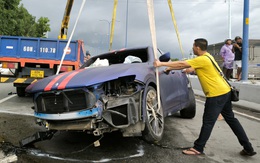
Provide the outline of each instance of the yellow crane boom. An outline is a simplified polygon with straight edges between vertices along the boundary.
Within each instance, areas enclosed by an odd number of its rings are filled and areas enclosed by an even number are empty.
[[[74,2],[74,0],[67,0],[66,8],[65,9],[63,19],[61,25],[60,33],[58,37],[60,39],[67,39],[67,34],[70,17],[70,13]]]

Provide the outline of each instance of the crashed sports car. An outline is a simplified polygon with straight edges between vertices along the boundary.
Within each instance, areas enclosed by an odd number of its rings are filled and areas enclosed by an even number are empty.
[[[118,130],[122,132],[122,135],[126,137],[135,136],[141,136],[147,141],[152,142],[161,140],[164,129],[165,117],[180,111],[180,116],[184,118],[193,118],[196,112],[195,99],[194,94],[190,85],[187,75],[179,70],[173,70],[168,74],[164,73],[164,67],[159,68],[160,98],[161,107],[159,109],[158,104],[155,67],[152,65],[155,59],[152,47],[125,49],[111,52],[91,57],[79,70],[63,73],[45,78],[34,83],[26,88],[27,92],[33,94],[34,108],[34,115],[38,124],[45,126],[48,130],[55,131],[82,131],[99,136],[105,133]],[[158,58],[162,61],[170,61],[170,57],[169,53],[164,53],[158,50]]]

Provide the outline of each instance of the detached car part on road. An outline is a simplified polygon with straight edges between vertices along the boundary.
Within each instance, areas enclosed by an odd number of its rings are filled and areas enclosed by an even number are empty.
[[[78,70],[64,73],[45,78],[34,83],[27,87],[26,91],[33,94],[35,116],[38,124],[44,126],[50,131],[83,131],[98,136],[104,133],[120,130],[125,137],[136,136],[142,136],[147,141],[152,142],[161,140],[164,129],[164,118],[177,112],[180,111],[180,115],[184,118],[193,118],[196,112],[195,97],[186,74],[181,72],[180,70],[172,71],[168,74],[163,73],[164,67],[159,68],[159,74],[161,99],[161,108],[158,108],[158,102],[156,86],[156,79],[155,68],[153,67],[154,55],[151,47],[127,49],[107,53],[92,57]],[[163,54],[158,50],[159,59],[165,61],[169,61],[170,57],[169,53]]]

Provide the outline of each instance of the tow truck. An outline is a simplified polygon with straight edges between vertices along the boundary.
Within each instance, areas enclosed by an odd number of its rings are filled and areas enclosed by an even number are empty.
[[[13,76],[5,76],[0,74],[0,82],[13,82],[14,87],[16,87],[16,92],[19,97],[25,96],[25,88],[32,83],[38,80],[55,74],[59,66],[61,58],[67,43],[67,34],[70,17],[70,13],[73,5],[74,0],[68,0],[66,6],[62,21],[59,35],[58,39],[38,38],[25,37],[15,36],[0,36],[0,63],[2,64],[2,68],[8,69],[12,72]],[[60,68],[60,72],[72,71],[78,69],[84,62],[84,57],[85,53],[84,46],[84,42],[81,40],[77,40],[75,41],[71,41],[68,49],[66,49],[66,55],[64,59],[63,63]]]

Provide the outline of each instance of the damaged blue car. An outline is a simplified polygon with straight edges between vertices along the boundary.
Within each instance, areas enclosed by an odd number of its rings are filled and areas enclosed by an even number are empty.
[[[180,111],[180,116],[184,118],[193,118],[196,112],[195,97],[187,76],[179,70],[173,70],[168,74],[163,73],[164,67],[159,68],[160,94],[161,107],[158,109],[158,103],[155,67],[152,65],[155,60],[152,47],[144,47],[140,48],[126,49],[114,51],[91,57],[79,70],[63,73],[45,78],[34,83],[26,88],[26,92],[33,94],[34,110],[34,115],[38,124],[42,125],[51,131],[82,131],[99,136],[105,133],[120,130],[124,137],[141,136],[147,141],[152,142],[159,141],[162,139],[165,123],[164,118]],[[169,53],[164,54],[158,49],[158,59],[165,61],[170,61],[170,57]]]

